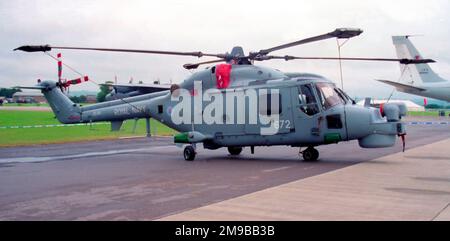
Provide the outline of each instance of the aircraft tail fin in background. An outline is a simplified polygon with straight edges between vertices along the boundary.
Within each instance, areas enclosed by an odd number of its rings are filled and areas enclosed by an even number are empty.
[[[434,72],[428,64],[418,64],[408,65],[400,64],[402,77],[401,75],[400,83],[418,87],[423,86],[424,84],[440,82],[444,82],[447,81],[443,79]],[[409,39],[409,36],[393,36],[392,38],[396,51],[398,58],[417,59],[423,59],[421,55]]]

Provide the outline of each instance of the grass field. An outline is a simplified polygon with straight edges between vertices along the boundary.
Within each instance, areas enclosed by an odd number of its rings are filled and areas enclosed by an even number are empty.
[[[31,106],[37,106],[46,107],[50,106],[46,103],[42,104],[36,103],[5,103],[2,105],[7,107],[9,106],[13,107],[26,106],[26,107]]]
[[[408,114],[410,116],[433,116],[437,117],[439,113],[437,112],[439,111],[434,110],[431,110],[427,111],[409,111]],[[447,112],[448,114],[448,111]]]
[[[124,123],[121,130],[117,132],[110,132],[110,124],[93,125],[92,127],[88,125],[40,128],[0,129],[0,147],[11,146],[39,144],[62,143],[69,142],[93,140],[115,139],[120,137],[139,136],[145,135],[145,120],[139,120],[135,133],[132,132],[134,121],[132,120]],[[20,111],[0,110],[0,126],[17,126],[40,125],[60,124],[54,117],[53,112],[25,111]],[[163,135],[174,135],[175,131],[154,120],[151,121],[152,130],[152,134]]]
[[[35,107],[33,106],[42,107],[49,107],[49,104],[47,103],[39,104],[41,103],[4,103],[3,106],[8,107],[22,107],[20,106],[27,107]],[[85,106],[91,105],[94,103],[79,103],[80,105]]]

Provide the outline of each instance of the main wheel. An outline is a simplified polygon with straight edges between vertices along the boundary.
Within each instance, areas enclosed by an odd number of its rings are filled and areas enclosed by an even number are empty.
[[[307,149],[302,152],[303,157],[304,161],[309,162],[317,161],[319,157],[319,152],[315,149],[312,147],[308,147]]]
[[[241,147],[228,147],[228,152],[232,155],[238,155],[242,152],[243,148]]]
[[[190,146],[186,146],[184,149],[183,156],[184,154],[184,159],[187,161],[193,161],[195,159],[196,153],[194,147]]]

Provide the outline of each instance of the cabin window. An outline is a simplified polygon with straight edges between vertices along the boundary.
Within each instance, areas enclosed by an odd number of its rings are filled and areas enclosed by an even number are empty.
[[[277,114],[281,114],[282,110],[281,94],[277,93],[271,93],[269,94],[264,94],[259,96],[259,113],[260,115],[269,116],[273,114],[275,115]],[[273,100],[279,103],[272,103]],[[274,105],[273,107],[271,106]]]
[[[323,107],[324,109],[328,109],[334,106],[342,104],[345,104],[345,101],[336,90],[333,84],[327,83],[316,83],[316,89],[319,97],[319,101]]]
[[[306,114],[310,116],[312,116],[320,112],[317,103],[316,98],[313,92],[312,87],[310,84],[305,84],[307,85],[302,85],[298,88],[299,92],[299,98],[300,110]]]
[[[158,105],[158,114],[162,114],[163,112],[163,105]]]

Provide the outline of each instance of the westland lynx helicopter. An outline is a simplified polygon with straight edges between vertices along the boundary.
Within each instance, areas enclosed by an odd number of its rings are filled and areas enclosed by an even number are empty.
[[[197,69],[200,65],[220,63],[192,74],[180,84],[173,84],[169,90],[148,94],[82,107],[72,102],[62,91],[60,81],[40,81],[34,88],[42,91],[59,121],[63,123],[85,123],[111,120],[112,130],[119,130],[123,120],[141,118],[153,118],[178,131],[174,138],[175,143],[184,145],[184,160],[193,161],[196,155],[196,144],[202,143],[205,149],[215,150],[226,146],[231,155],[239,155],[244,147],[250,147],[253,155],[255,146],[287,145],[300,148],[304,161],[317,161],[320,153],[313,147],[357,139],[362,148],[381,148],[395,145],[397,135],[401,136],[404,143],[405,128],[401,121],[402,116],[406,116],[406,107],[398,103],[388,103],[378,109],[370,106],[370,99],[366,100],[366,106],[358,106],[348,95],[329,80],[316,74],[300,73],[285,73],[275,69],[254,65],[254,61],[265,61],[274,59],[295,60],[315,59],[322,60],[350,60],[399,62],[403,64],[416,64],[434,62],[429,59],[350,58],[278,56],[269,54],[275,51],[303,44],[332,38],[347,39],[360,35],[363,31],[359,29],[340,28],[329,33],[245,54],[241,47],[234,47],[230,53],[216,54],[197,52],[183,52],[123,49],[40,46],[23,46],[16,49],[28,52],[45,52],[53,49],[106,51],[204,57],[215,57],[215,59],[193,64],[184,64],[185,69]]]

